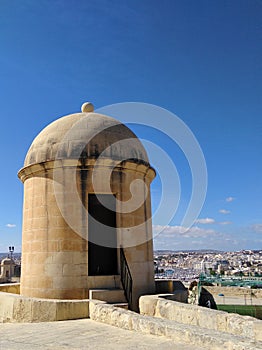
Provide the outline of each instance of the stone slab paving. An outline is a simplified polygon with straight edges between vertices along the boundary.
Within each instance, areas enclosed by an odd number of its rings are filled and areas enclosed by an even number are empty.
[[[42,349],[47,350],[84,349],[109,350],[114,349],[118,350],[123,349],[145,350],[149,349],[174,350],[192,350],[192,346],[174,343],[173,341],[163,337],[142,334],[137,332],[120,329],[112,326],[100,323],[87,319],[55,322],[33,323],[5,323],[0,324],[0,350],[38,350]],[[194,346],[194,350],[199,350],[201,349]]]

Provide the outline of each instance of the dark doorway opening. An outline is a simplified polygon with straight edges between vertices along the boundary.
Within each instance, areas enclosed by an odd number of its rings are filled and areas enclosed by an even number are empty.
[[[88,194],[88,211],[89,215],[88,228],[88,276],[105,275],[113,275],[118,274],[117,263],[117,255],[116,216],[116,210],[115,197],[112,195],[101,194],[97,195],[93,194]],[[106,208],[110,205],[110,209]]]

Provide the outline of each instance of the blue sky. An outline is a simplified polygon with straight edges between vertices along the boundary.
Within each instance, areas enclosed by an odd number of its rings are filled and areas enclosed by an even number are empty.
[[[258,0],[245,1],[163,0],[103,1],[13,0],[0,0],[0,68],[1,162],[0,185],[1,189],[0,234],[0,251],[5,251],[10,244],[20,250],[21,238],[23,187],[17,177],[17,172],[22,166],[28,147],[41,129],[59,116],[79,111],[83,101],[92,101],[96,108],[115,103],[133,101],[154,104],[175,113],[190,127],[202,148],[207,164],[209,182],[206,200],[198,221],[188,233],[183,235],[179,233],[181,218],[189,200],[191,191],[190,171],[187,162],[175,146],[153,134],[149,135],[141,127],[133,128],[139,136],[160,140],[163,148],[168,149],[177,167],[182,186],[180,207],[176,216],[163,233],[155,239],[155,249],[190,249],[213,248],[229,250],[262,248],[261,177],[262,122],[261,75],[262,50],[261,41],[261,24],[262,2]],[[158,180],[152,185],[153,209],[158,205],[160,187]],[[154,222],[154,226],[167,224],[162,222]]]

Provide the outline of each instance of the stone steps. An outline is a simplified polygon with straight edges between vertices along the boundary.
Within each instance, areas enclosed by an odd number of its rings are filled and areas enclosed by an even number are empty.
[[[124,290],[120,288],[116,288],[112,289],[90,289],[89,292],[89,299],[94,299],[107,302],[107,303],[114,304],[127,304],[127,302],[126,298],[124,294]]]
[[[112,306],[117,307],[127,310],[128,310],[128,303],[126,302],[124,303],[114,303],[110,305],[114,305]]]

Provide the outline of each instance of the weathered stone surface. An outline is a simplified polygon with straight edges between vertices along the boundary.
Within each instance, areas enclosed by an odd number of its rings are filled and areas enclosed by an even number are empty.
[[[89,300],[87,299],[85,300],[62,300],[56,301],[56,320],[66,320],[82,318],[87,318],[89,315]]]
[[[262,344],[242,335],[234,335],[212,329],[208,329],[205,327],[201,327],[189,324],[180,323],[173,320],[142,315],[137,314],[133,312],[115,308],[115,307],[98,301],[92,300],[90,303],[90,318],[94,320],[116,326],[120,328],[132,330],[141,333],[162,336],[169,338],[178,343],[190,344],[195,347],[199,347],[203,349],[226,350],[255,350],[262,349]],[[143,297],[144,300],[148,303],[148,299]],[[154,303],[155,296],[151,296]],[[211,312],[213,310],[207,310]]]
[[[242,316],[235,314],[228,314],[227,317],[227,326],[226,331],[229,333],[238,335],[242,335],[249,338],[254,338],[253,325],[256,320],[255,318],[247,316]],[[261,323],[262,325],[262,321],[260,321]]]
[[[235,314],[231,314],[221,311],[213,310],[195,305],[190,305],[164,299],[160,296],[144,296],[140,298],[140,306],[141,314],[151,316],[161,317],[168,320],[172,320],[185,325],[195,325],[207,330],[222,331],[234,335],[240,335],[248,339],[252,339],[258,341],[260,341],[262,337],[262,321],[256,319],[248,316],[242,316]]]
[[[221,332],[216,330],[189,324],[181,323],[176,321],[163,318],[141,315],[133,312],[118,308],[101,301],[91,300],[89,313],[91,319],[127,330],[132,330],[141,333],[162,336],[171,339],[177,343],[190,344],[203,349],[228,350],[255,350],[262,349],[262,342],[258,342],[261,338],[261,322],[256,320],[250,325],[254,334],[253,338],[248,337],[252,335],[247,331],[244,335]],[[32,322],[42,322],[47,319],[52,320],[61,320],[68,318],[86,317],[88,313],[88,300],[83,301],[75,300],[67,301],[29,298],[7,293],[0,293],[0,318],[2,322],[21,322],[25,321]],[[211,313],[216,310],[207,310]],[[167,302],[163,299],[165,307]],[[252,318],[248,318],[250,323]],[[153,300],[157,299],[153,296]],[[244,322],[241,326],[243,328]]]
[[[32,322],[32,302],[30,298],[23,297],[19,297],[12,300],[14,301],[13,308],[13,317],[11,321],[14,322]],[[0,304],[1,302],[1,296],[0,298]]]
[[[141,296],[139,300],[139,308],[140,312],[143,316],[143,314],[150,316],[154,316],[156,311],[156,306],[158,301],[158,297],[156,296]]]
[[[0,322],[11,322],[13,318],[13,306],[16,296],[17,295],[13,294],[14,298],[10,297],[11,294],[2,292],[0,292]]]
[[[215,311],[207,308],[201,307],[195,305],[196,312],[197,316],[197,325],[201,326],[200,327],[217,330],[217,319]],[[190,320],[189,318],[189,322],[184,322],[191,325]],[[190,309],[189,310],[188,308],[187,313],[190,313]]]
[[[192,346],[175,342],[165,337],[160,337],[117,328],[106,324],[99,323],[89,319],[84,320],[62,321],[49,323],[11,324],[1,324],[1,349],[16,350],[26,349],[31,350],[90,350],[94,349],[103,350],[144,350],[148,349],[153,350],[192,350]],[[202,350],[202,347],[194,347],[194,350]]]
[[[253,325],[254,336],[257,341],[261,341],[262,343],[262,322],[258,321],[256,322],[254,322]]]
[[[56,303],[48,300],[32,300],[31,298],[31,308],[32,306],[31,321],[34,322],[40,322],[55,321],[56,319]]]
[[[89,317],[89,300],[69,300],[43,299],[26,297],[15,294],[0,292],[0,322],[41,322],[85,318]]]
[[[229,313],[221,311],[217,311],[216,314],[216,328],[219,331],[226,332],[227,330],[227,321]]]

